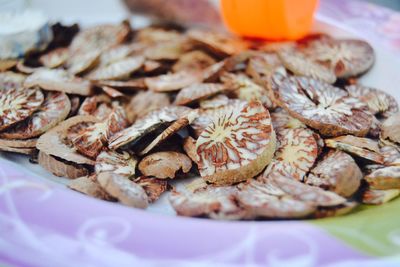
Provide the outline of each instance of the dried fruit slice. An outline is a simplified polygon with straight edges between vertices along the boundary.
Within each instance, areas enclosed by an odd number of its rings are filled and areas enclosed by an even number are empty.
[[[147,47],[144,51],[144,55],[146,59],[153,60],[177,60],[185,51],[184,47],[187,41],[187,38],[183,37],[179,38],[160,43],[156,43],[152,45]]]
[[[202,70],[216,63],[215,59],[212,58],[212,57],[205,53],[199,50],[195,50],[184,54],[183,55],[179,57],[178,61],[173,65],[172,70],[175,72],[183,71],[198,70]]]
[[[98,155],[96,159],[95,172],[98,174],[104,172],[112,172],[122,176],[125,176],[129,178],[135,175],[135,171],[137,163],[137,161],[132,155],[125,151],[119,152],[114,151],[110,150],[105,150]]]
[[[363,204],[376,205],[380,205],[388,202],[392,200],[400,195],[400,189],[395,189],[379,190],[369,189],[364,192],[363,193],[362,198],[362,202]]]
[[[69,56],[69,49],[64,47],[60,47],[60,48],[55,49],[41,56],[40,56],[39,60],[41,64],[48,68],[56,68],[62,66],[67,60]]]
[[[168,185],[167,181],[160,179],[146,177],[142,176],[134,180],[134,182],[141,186],[145,191],[149,199],[150,203],[154,202],[167,190],[168,186]]]
[[[86,97],[85,99],[80,106],[78,111],[78,115],[92,115],[97,117],[101,120],[105,120],[108,117],[112,110],[111,105],[111,100],[109,96],[105,94],[100,94],[89,97]]]
[[[345,39],[343,40],[327,39],[311,40],[308,42],[303,42],[301,51],[305,53],[307,57],[317,62],[325,65],[332,69],[338,78],[344,78],[357,76],[369,70],[373,65],[375,58],[373,49],[367,42],[360,40]]]
[[[78,74],[82,74],[80,73],[86,72],[98,65],[100,61],[100,54],[101,54],[99,50],[95,50],[82,54],[77,54],[73,57],[69,58],[67,66],[68,68],[68,72],[75,75]]]
[[[172,192],[169,197],[169,200],[172,206],[178,215],[195,217],[204,216],[216,219],[232,219],[230,220],[246,218],[246,212],[242,208],[238,206],[235,200],[235,196],[237,189],[233,186],[216,187],[212,185],[198,188],[197,184],[193,189],[191,185],[189,185]]]
[[[91,95],[94,91],[90,82],[74,76],[66,71],[62,69],[39,69],[29,76],[27,78],[24,83],[24,87],[33,87],[38,86],[45,90],[65,92],[65,93],[81,95]]]
[[[278,132],[277,133],[277,148],[274,157],[271,162],[267,167],[263,174],[264,177],[268,177],[273,174],[277,173],[291,177],[297,180],[303,180],[304,177],[313,165],[318,155],[318,144],[313,132],[311,130],[303,128],[298,128],[296,129],[284,129]]]
[[[143,158],[140,162],[138,166],[143,175],[150,177],[154,177],[162,179],[168,178],[172,179],[176,177],[178,171],[182,170],[182,173],[188,173],[192,166],[192,161],[184,154],[178,152],[170,151],[163,151],[150,154]]]
[[[399,111],[399,108],[397,102],[394,97],[380,90],[374,88],[368,87],[361,85],[358,84],[354,85],[346,86],[345,88],[349,95],[355,98],[357,98],[362,102],[366,104],[371,112],[375,115],[377,114],[387,118]]]
[[[145,78],[145,83],[148,88],[153,91],[158,92],[167,92],[176,91],[183,88],[199,82],[201,81],[201,77],[199,72],[187,71],[178,72],[171,74],[167,74],[149,78]]]
[[[278,132],[284,129],[306,128],[306,125],[289,115],[287,111],[283,109],[278,109],[271,113],[271,117],[274,130]]]
[[[336,76],[332,70],[324,66],[313,61],[301,53],[294,50],[289,51],[285,50],[282,50],[278,52],[280,59],[284,66],[290,71],[296,75],[311,77],[311,78],[318,79],[331,84],[336,81]]]
[[[127,44],[124,44],[113,47],[110,49],[108,49],[101,53],[100,58],[100,66],[105,66],[117,61],[121,60],[132,55],[142,53],[145,48],[145,44],[135,43],[131,43]]]
[[[337,150],[332,150],[319,161],[315,168],[313,168],[308,176],[304,179],[306,184],[317,186],[330,191],[335,192],[341,196],[348,197],[354,194],[358,189],[363,175],[360,169],[352,157],[345,153]]]
[[[67,162],[53,156],[47,154],[42,151],[39,151],[38,160],[39,165],[56,176],[61,177],[66,177],[72,179],[88,175],[90,171],[86,167],[78,164],[74,164],[70,162]]]
[[[80,164],[93,165],[96,163],[94,161],[82,155],[78,154],[72,146],[68,144],[66,138],[68,130],[72,127],[76,127],[82,124],[93,124],[98,122],[98,119],[92,116],[76,116],[68,119],[62,122],[55,127],[48,131],[44,134],[38,139],[36,147],[41,151],[49,155],[53,156],[75,163]]]
[[[68,183],[68,187],[71,189],[92,197],[105,200],[114,200],[114,198],[110,196],[107,192],[104,191],[98,183],[95,177],[88,176],[84,176],[72,180]]]
[[[147,195],[143,188],[139,185],[135,183],[123,176],[110,172],[102,172],[97,176],[97,180],[102,188],[109,194],[114,197],[118,199],[122,204],[133,207],[142,209],[147,208],[149,200]]]
[[[272,109],[276,107],[270,99],[267,90],[262,87],[254,82],[247,76],[243,74],[237,74],[227,73],[220,78],[224,83],[226,88],[231,89],[237,98],[242,100],[249,101],[260,101],[267,109]]]
[[[26,119],[41,106],[44,100],[44,96],[40,89],[16,89],[12,88],[7,90],[0,90],[0,131],[5,129],[17,123]]]
[[[212,96],[222,92],[228,88],[221,84],[211,83],[204,83],[200,84],[194,84],[184,88],[180,90],[175,99],[174,105],[187,105],[192,104],[192,103]]]
[[[382,138],[387,139],[398,144],[400,144],[400,113],[396,113],[384,121],[382,125],[382,135],[381,133]]]
[[[382,190],[391,189],[400,189],[400,166],[389,166],[391,167],[386,167],[378,169],[372,172],[363,178],[367,181],[371,189],[378,189]]]
[[[385,145],[381,144],[380,152],[384,159],[384,165],[394,165],[399,164],[400,160],[400,151],[398,147],[396,146],[389,145]]]
[[[32,155],[36,153],[36,147],[37,139],[17,140],[0,139],[0,150],[2,151],[13,152],[23,154]]]
[[[144,117],[137,121],[129,127],[119,132],[112,137],[109,141],[109,148],[114,150],[123,146],[129,145],[143,136],[165,125],[169,125],[171,123],[184,115],[184,113],[190,111],[190,108],[180,107],[176,107],[173,106],[153,111]]]
[[[187,136],[183,141],[183,149],[188,157],[194,162],[197,162],[196,144],[196,140],[190,136]]]
[[[23,60],[19,60],[16,66],[16,70],[21,73],[27,74],[31,74],[36,71],[42,69],[41,67],[35,67],[25,64],[27,63]]]
[[[222,107],[230,104],[231,101],[230,100],[226,95],[223,94],[219,94],[215,96],[210,98],[210,99],[201,100],[199,103],[200,108],[205,109],[213,109]]]
[[[112,98],[120,98],[125,96],[124,94],[117,90],[111,87],[106,86],[102,86],[101,88],[105,94],[106,94]]]
[[[26,139],[36,137],[40,135],[48,130],[52,128],[67,117],[71,109],[71,105],[68,97],[65,93],[57,92],[49,92],[46,96],[44,102],[40,108],[30,117],[26,120],[18,123],[14,126],[1,133],[0,134],[0,138],[15,139]]]
[[[322,218],[340,216],[347,214],[354,210],[358,205],[358,203],[353,201],[348,201],[343,204],[331,207],[319,207],[315,213],[314,212],[313,218]]]
[[[384,160],[383,156],[380,154],[378,144],[377,142],[371,139],[365,138],[356,137],[351,135],[344,136],[340,136],[332,139],[325,139],[325,143],[327,147],[339,149],[357,156],[370,160],[379,164],[383,164]]]
[[[112,63],[106,66],[100,67],[96,69],[90,73],[86,77],[87,79],[96,81],[99,80],[115,80],[124,79],[128,78],[130,74],[140,69],[144,62],[144,58],[141,56],[137,56],[135,57],[129,57]]]
[[[143,117],[152,111],[166,107],[170,105],[170,101],[168,95],[165,93],[158,93],[150,91],[143,91],[145,92],[140,92],[133,97],[131,99],[129,103],[126,108],[127,116],[129,121],[132,122],[137,118]]]
[[[5,72],[0,72],[0,90],[5,90],[9,89],[16,88],[16,89],[22,87],[26,77],[25,75],[19,74],[9,71]]]
[[[156,43],[161,43],[167,41],[173,40],[181,37],[180,33],[174,30],[169,30],[161,28],[153,27],[147,27],[138,30],[135,35],[135,41],[137,42],[147,44],[145,45]]]
[[[197,140],[196,147],[197,153],[199,157],[198,166],[202,178],[209,182],[221,185],[224,184],[231,184],[250,179],[262,171],[263,168],[271,161],[275,148],[276,139],[275,134],[272,128],[269,112],[264,108],[260,102],[252,102],[248,103],[244,102],[233,106],[220,113],[213,119],[211,124],[204,130]]]
[[[143,90],[147,89],[147,88],[144,82],[144,78],[137,78],[135,79],[123,81],[106,80],[102,80],[98,81],[95,83],[100,86],[106,86],[119,89],[123,89],[127,91],[135,92],[139,90]]]
[[[337,136],[345,134],[351,134],[359,136],[363,136],[367,134],[372,122],[372,116],[365,105],[358,100],[348,96],[346,92],[340,89],[323,82],[314,79],[303,77],[290,77],[283,80],[280,85],[278,92],[280,105],[292,116],[298,119],[310,127],[318,130],[322,135],[333,136]]]

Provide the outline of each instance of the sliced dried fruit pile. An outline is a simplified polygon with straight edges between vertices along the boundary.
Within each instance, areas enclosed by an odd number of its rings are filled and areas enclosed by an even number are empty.
[[[319,218],[346,214],[359,204],[382,204],[400,195],[400,112],[395,98],[378,89],[358,84],[355,79],[370,69],[374,62],[374,51],[368,43],[358,40],[339,40],[326,35],[315,35],[296,42],[271,44],[239,39],[224,34],[194,29],[178,31],[163,25],[133,30],[127,22],[116,25],[102,25],[79,31],[70,43],[54,41],[49,49],[20,61],[4,61],[0,70],[0,150],[30,155],[45,169],[57,176],[70,178],[69,188],[87,195],[137,208],[146,208],[168,191],[170,204],[179,215],[231,220],[264,218],[271,219]]]

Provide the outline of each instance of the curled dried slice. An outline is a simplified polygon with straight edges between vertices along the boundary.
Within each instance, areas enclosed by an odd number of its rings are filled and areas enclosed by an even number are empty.
[[[363,204],[376,205],[380,205],[388,202],[392,200],[400,195],[400,189],[395,189],[379,190],[369,189],[364,192],[363,193],[362,198],[362,202]]]
[[[56,176],[61,177],[65,177],[73,179],[80,177],[85,176],[89,174],[89,170],[85,166],[68,162],[47,154],[41,151],[40,150],[38,157],[38,161],[39,165]]]
[[[26,76],[21,74],[16,73],[9,71],[5,72],[0,72],[0,90],[7,89],[16,88],[21,88],[25,80]]]
[[[201,81],[200,73],[191,71],[181,71],[171,74],[167,74],[149,78],[145,78],[145,83],[148,88],[153,91],[158,92],[167,92],[176,91],[183,88],[199,82]]]
[[[135,57],[129,57],[112,63],[106,66],[99,67],[87,75],[87,79],[95,81],[100,80],[113,80],[124,79],[128,78],[130,74],[140,69],[144,62],[144,58],[141,56],[137,56]]]
[[[282,175],[287,175],[297,180],[303,180],[304,177],[313,165],[318,155],[318,144],[313,132],[311,130],[303,128],[299,128],[295,129],[284,129],[278,132],[277,133],[277,148],[274,157],[271,162],[267,167],[262,176],[268,177],[273,174],[278,173]]]
[[[119,152],[114,151],[110,150],[105,150],[100,153],[96,158],[95,171],[98,174],[104,172],[112,172],[122,176],[131,177],[135,175],[135,171],[137,163],[137,161],[132,155],[125,151]]]
[[[138,166],[143,175],[148,176],[164,179],[168,178],[172,179],[176,177],[178,171],[182,170],[182,173],[188,173],[192,166],[192,162],[189,157],[184,154],[177,152],[169,151],[164,152],[158,152],[150,154],[143,158],[140,162]]]
[[[38,139],[36,147],[41,151],[49,155],[57,157],[74,163],[81,164],[93,165],[96,163],[94,161],[82,155],[78,154],[72,146],[67,142],[66,138],[68,130],[72,127],[76,127],[82,124],[90,123],[93,124],[98,122],[98,119],[92,116],[76,116],[68,119],[62,122],[55,127],[45,133]]]
[[[350,96],[357,98],[362,102],[366,104],[371,112],[375,115],[381,115],[387,118],[399,111],[399,108],[397,102],[394,97],[382,91],[377,89],[356,84],[356,85],[345,86],[346,91],[348,92]]]
[[[127,117],[130,122],[132,122],[139,118],[143,117],[152,111],[163,108],[171,104],[168,95],[165,93],[158,93],[151,91],[143,91],[145,92],[140,92],[133,97],[131,99],[129,103],[126,108]]]
[[[278,109],[271,113],[271,117],[274,130],[278,132],[284,129],[306,128],[306,125],[289,115],[288,112],[283,109]]]
[[[24,83],[24,87],[33,87],[38,86],[45,90],[65,92],[65,93],[81,95],[90,95],[94,92],[90,82],[74,76],[66,71],[62,69],[39,69],[29,76],[27,78]]]
[[[365,138],[356,137],[351,135],[344,136],[340,136],[335,138],[329,139],[325,139],[326,146],[331,148],[335,148],[375,162],[379,164],[383,164],[384,160],[383,156],[380,154],[378,144],[377,142],[371,139]]]
[[[367,42],[360,40],[346,39],[342,40],[328,39],[321,39],[317,40],[311,40],[308,42],[303,42],[301,51],[305,53],[307,57],[317,62],[325,65],[332,69],[338,78],[345,78],[359,75],[369,70],[373,65],[375,58],[373,49]]]
[[[68,187],[73,190],[77,191],[86,195],[100,199],[107,200],[114,200],[114,198],[110,196],[107,192],[104,191],[98,183],[95,177],[89,176],[84,176],[72,180],[68,183]]]
[[[281,61],[286,68],[296,75],[305,76],[324,81],[331,84],[336,81],[336,77],[333,71],[321,64],[315,62],[301,53],[293,50],[289,51],[283,50],[278,53]]]
[[[298,119],[307,125],[319,131],[322,135],[333,136],[337,136],[345,134],[351,134],[359,136],[363,136],[367,134],[372,122],[372,116],[365,105],[355,98],[349,97],[347,93],[340,89],[323,82],[314,79],[303,77],[290,77],[283,80],[280,85],[278,92],[280,105],[292,116]]]
[[[18,123],[14,126],[1,133],[0,134],[0,138],[15,139],[26,139],[36,137],[40,135],[53,127],[66,118],[70,112],[71,106],[68,96],[64,93],[58,92],[48,92],[42,105],[35,113],[26,120]]]
[[[196,50],[183,54],[173,66],[172,69],[175,72],[183,71],[196,70],[202,70],[216,63],[215,59],[212,58],[212,57],[205,53],[199,50]]]
[[[97,180],[102,188],[109,194],[114,197],[118,199],[122,204],[133,207],[143,209],[147,207],[149,200],[147,195],[145,191],[141,186],[137,184],[125,177],[115,173],[109,172],[103,172],[97,175]]]
[[[39,109],[42,104],[44,100],[44,96],[40,89],[17,89],[14,88],[6,90],[0,90],[0,131],[5,129],[17,123],[26,119]]]
[[[172,206],[178,215],[195,217],[204,216],[216,219],[236,219],[247,218],[246,213],[242,208],[238,206],[235,200],[235,195],[237,191],[236,187],[230,186],[219,187],[211,186],[204,186],[206,187],[192,189],[190,185],[172,192],[169,197],[169,200]]]
[[[56,68],[62,66],[67,60],[69,56],[69,52],[68,48],[62,47],[55,49],[41,56],[40,56],[39,60],[41,64],[48,68]]]
[[[100,51],[98,50],[93,50],[95,51],[91,51],[84,54],[78,54],[70,58],[69,58],[67,66],[68,68],[68,72],[69,72],[75,75],[78,74],[88,71],[98,65],[100,60]]]
[[[379,189],[383,190],[390,189],[400,189],[400,166],[389,166],[391,167],[386,167],[378,169],[372,172],[366,176],[364,178],[372,189]]]
[[[168,185],[167,181],[150,177],[146,177],[142,176],[134,180],[134,182],[141,186],[145,191],[149,199],[149,202],[155,202],[161,195],[163,193],[167,190],[168,186]]]
[[[382,138],[387,139],[393,142],[400,144],[400,113],[396,113],[384,121],[382,125],[382,135],[381,133]]]
[[[270,162],[275,151],[275,145],[276,141],[275,134],[272,128],[269,112],[264,108],[260,102],[244,102],[233,106],[219,113],[201,134],[197,140],[196,145],[196,150],[199,157],[198,165],[200,173],[203,179],[212,183],[219,184],[231,184],[250,179],[262,171],[263,168]]]
[[[0,151],[14,152],[17,153],[31,155],[35,154],[36,150],[36,147],[37,139],[17,140],[0,139]]]
[[[352,157],[345,153],[337,150],[337,151],[332,150],[326,155],[323,158],[311,171],[309,175],[304,179],[306,184],[323,188],[334,192],[345,197],[348,197],[354,194],[360,186],[363,175],[360,169]]]
[[[194,84],[184,88],[180,90],[175,99],[174,105],[187,105],[192,104],[192,103],[212,96],[222,92],[227,89],[224,85],[220,84],[212,83],[204,83],[200,84]]]

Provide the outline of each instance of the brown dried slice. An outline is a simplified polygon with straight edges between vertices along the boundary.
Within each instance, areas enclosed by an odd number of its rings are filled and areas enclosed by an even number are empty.
[[[7,90],[0,90],[0,131],[10,127],[11,126],[30,117],[35,111],[39,109],[42,104],[44,100],[44,96],[40,89],[18,89],[12,88]]]
[[[199,84],[194,84],[184,88],[180,90],[175,99],[174,105],[188,105],[201,100],[212,96],[222,92],[228,88],[223,85],[224,84],[208,83],[203,83]]]
[[[154,27],[146,27],[141,29],[140,29],[136,32],[135,37],[135,42],[143,43],[147,45],[150,44],[157,43],[161,43],[167,41],[173,40],[181,37],[181,34],[177,31],[173,30]]]
[[[382,125],[382,132],[381,134],[382,138],[387,139],[398,144],[400,144],[400,113],[395,113],[387,119],[386,119]]]
[[[378,189],[382,190],[391,189],[400,189],[400,166],[389,166],[391,167],[386,167],[378,169],[365,176],[364,179],[366,180],[369,185],[371,189]]]
[[[74,148],[69,144],[67,144],[66,138],[68,130],[72,127],[76,127],[82,124],[93,124],[98,122],[98,118],[91,116],[76,116],[70,118],[59,124],[55,127],[48,131],[44,134],[38,139],[36,147],[41,151],[49,155],[57,157],[74,163],[81,164],[93,165],[96,163],[94,161],[76,152]]]
[[[269,76],[273,73],[275,69],[282,66],[282,63],[277,54],[273,53],[258,53],[250,58],[246,69],[246,73],[251,77],[258,83],[262,85]]]
[[[272,112],[271,111],[271,116],[273,127],[277,132],[278,132],[284,129],[306,128],[306,125],[289,115],[287,111],[283,109],[279,109]]]
[[[114,200],[114,198],[110,196],[107,192],[106,193],[98,183],[96,179],[96,177],[87,176],[83,176],[72,180],[68,183],[68,187],[73,190],[77,191],[86,195],[100,199],[107,200]]]
[[[313,218],[322,218],[340,216],[347,214],[354,210],[358,205],[358,203],[353,201],[348,201],[343,204],[331,207],[319,207],[315,213],[314,212]]]
[[[196,140],[190,136],[187,136],[183,141],[183,149],[188,157],[194,162],[197,162],[196,144]]]
[[[130,101],[126,108],[126,111],[128,119],[131,123],[136,120],[134,119],[143,117],[152,111],[163,108],[171,104],[168,95],[165,93],[158,93],[150,91],[143,91],[145,92],[140,92],[133,97]]]
[[[378,144],[377,142],[371,139],[365,138],[356,137],[351,135],[344,136],[340,136],[335,138],[329,139],[325,139],[325,143],[327,147],[339,149],[349,153],[369,160],[375,162],[379,164],[383,164],[384,160],[383,156],[380,154]]]
[[[69,56],[69,49],[64,47],[60,47],[53,50],[41,56],[40,55],[39,61],[41,64],[48,68],[56,68],[62,66],[67,60]]]
[[[80,106],[78,111],[78,115],[92,115],[97,117],[101,120],[105,120],[108,117],[112,110],[111,103],[111,99],[108,95],[104,94],[98,94],[90,97],[86,97],[85,99]]]
[[[215,59],[210,56],[207,54],[199,50],[195,50],[184,54],[183,55],[179,57],[178,61],[172,66],[172,70],[175,72],[183,71],[198,70],[202,70],[216,63]]]
[[[340,89],[323,82],[314,79],[303,77],[290,77],[283,80],[280,85],[278,92],[280,105],[292,116],[300,120],[308,126],[318,130],[322,135],[333,136],[337,136],[345,134],[351,134],[359,136],[363,136],[367,134],[372,122],[372,116],[365,105],[355,98],[349,97],[347,93]]]
[[[277,173],[288,176],[301,181],[312,167],[318,156],[318,144],[313,131],[303,128],[298,128],[296,129],[283,129],[277,132],[277,148],[274,157],[271,162],[267,167],[263,174],[264,178],[269,176]]]
[[[124,94],[117,90],[111,87],[105,86],[103,86],[101,87],[104,93],[105,93],[112,98],[120,98],[125,96]]]
[[[140,185],[135,183],[127,178],[118,174],[110,172],[103,172],[97,175],[97,180],[100,185],[107,193],[116,198],[123,204],[129,206],[142,209],[147,208],[149,201],[148,197],[144,189]]]
[[[137,140],[141,137],[159,128],[170,124],[174,121],[183,116],[187,112],[191,110],[189,108],[181,107],[176,107],[172,106],[150,112],[149,114],[137,121],[129,127],[115,134],[109,141],[109,149],[115,149],[132,144],[133,142]]]
[[[74,76],[66,71],[62,69],[39,69],[29,76],[27,78],[24,83],[24,87],[33,87],[38,86],[45,90],[65,92],[65,93],[81,95],[90,95],[94,92],[90,82]]]
[[[224,110],[218,114],[201,134],[197,140],[196,145],[196,150],[199,157],[198,166],[202,178],[209,182],[221,185],[226,184],[231,184],[250,179],[260,173],[271,160],[275,151],[276,140],[269,113],[260,102],[252,102],[248,103],[244,102],[233,106]]]
[[[105,66],[117,61],[121,60],[132,55],[142,53],[145,48],[145,44],[135,43],[130,43],[128,44],[124,44],[113,47],[102,52],[100,56],[100,66]]]
[[[100,86],[106,86],[119,89],[124,89],[124,90],[129,92],[130,91],[135,92],[139,90],[143,90],[147,89],[147,88],[144,82],[144,78],[139,78],[135,79],[123,81],[105,80],[103,80],[97,81],[96,84]]]
[[[373,48],[366,42],[361,40],[345,39],[341,40],[329,39],[315,39],[308,42],[303,42],[301,51],[305,53],[307,57],[330,68],[338,78],[342,78],[353,77],[364,73],[370,69],[374,63],[375,57]]]
[[[236,187],[232,186],[216,187],[211,185],[200,188],[196,185],[193,189],[191,185],[188,185],[172,192],[169,197],[169,200],[172,206],[178,215],[195,217],[204,216],[216,219],[232,219],[230,220],[246,218],[246,212],[236,203],[235,196],[237,191]]]
[[[317,186],[330,191],[335,192],[341,196],[348,197],[354,194],[358,190],[363,175],[360,169],[352,157],[345,153],[338,150],[333,150],[323,157],[323,158],[311,171],[309,175],[304,179],[306,184]]]
[[[171,179],[176,178],[177,172],[182,171],[182,173],[188,173],[192,166],[192,162],[189,157],[184,154],[178,152],[170,151],[163,151],[150,154],[143,158],[140,162],[138,166],[143,175],[150,177],[154,177],[162,179],[170,178]]]
[[[13,152],[23,154],[31,155],[35,154],[36,150],[36,145],[37,139],[17,140],[0,139],[0,150],[2,151]]]
[[[179,59],[181,55],[185,52],[185,47],[184,47],[187,41],[187,38],[186,38],[182,36],[182,37],[164,42],[160,43],[156,43],[146,48],[143,53],[146,58],[146,59],[153,60],[175,60]]]
[[[38,160],[39,165],[56,176],[61,177],[66,177],[72,179],[88,175],[89,171],[85,166],[68,162],[47,154],[42,151],[39,151]]]
[[[364,86],[362,85],[357,84],[353,85],[347,86],[345,88],[349,95],[353,97],[358,98],[359,100],[367,105],[372,114],[377,115],[377,114],[387,118],[399,111],[399,108],[397,102],[394,97],[380,90],[373,88]]]
[[[35,113],[26,120],[18,123],[14,126],[1,133],[0,134],[0,138],[15,139],[27,139],[39,136],[43,133],[52,128],[67,117],[71,109],[71,105],[68,97],[65,93],[57,92],[48,92],[42,105]]]
[[[278,53],[281,61],[285,67],[290,71],[296,75],[311,77],[311,78],[318,79],[331,84],[336,81],[336,76],[332,70],[324,66],[313,61],[301,53],[294,50],[290,51],[283,50]]]
[[[200,108],[205,109],[213,109],[222,107],[230,104],[231,100],[225,95],[223,94],[219,94],[215,96],[208,99],[202,100],[199,103]]]
[[[167,181],[150,177],[149,177],[142,176],[134,180],[134,182],[141,186],[145,191],[149,199],[150,203],[154,202],[168,189],[168,185]]]
[[[128,78],[130,74],[140,69],[144,62],[144,58],[141,56],[136,56],[134,57],[129,57],[112,63],[106,66],[100,67],[96,69],[90,73],[86,76],[87,79],[96,81],[101,80],[115,80],[124,79]]]
[[[26,78],[26,76],[18,73],[10,72],[12,71],[8,71],[6,72],[0,72],[0,90],[7,89],[16,88],[21,88]]]
[[[101,52],[99,50],[95,50],[82,54],[75,54],[77,55],[70,58],[69,58],[67,66],[68,70],[68,72],[73,74],[75,75],[83,73],[88,71],[92,69],[98,65],[100,61],[100,56]]]
[[[363,204],[376,205],[380,205],[388,202],[396,198],[400,195],[400,189],[395,189],[379,190],[369,189],[364,192],[363,193],[362,198],[362,202]]]
[[[297,200],[292,197],[281,190],[276,185],[270,184],[266,184],[262,182],[254,180],[250,180],[250,181],[239,186],[239,191],[237,194],[237,198],[240,205],[253,217],[276,218],[303,218],[309,216],[316,210],[316,206],[309,202]]]
[[[125,151],[119,152],[114,151],[110,150],[104,150],[98,155],[96,159],[95,172],[98,174],[104,172],[112,172],[122,176],[128,177],[129,178],[135,175],[135,171],[137,163],[137,161],[132,155]]]
[[[201,76],[199,72],[187,71],[182,71],[171,74],[167,74],[149,78],[145,78],[145,83],[148,88],[153,91],[158,92],[169,92],[176,91],[183,88],[199,82],[201,81]]]
[[[17,59],[1,59],[0,62],[0,72],[4,72],[11,69],[17,65],[18,61]]]

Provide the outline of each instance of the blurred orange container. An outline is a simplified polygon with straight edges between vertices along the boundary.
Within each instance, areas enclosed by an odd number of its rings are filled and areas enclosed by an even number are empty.
[[[318,0],[221,0],[222,14],[226,25],[231,31],[239,35],[243,36],[276,40],[291,40],[298,39],[308,34],[312,26],[313,20],[313,16],[318,4]]]

